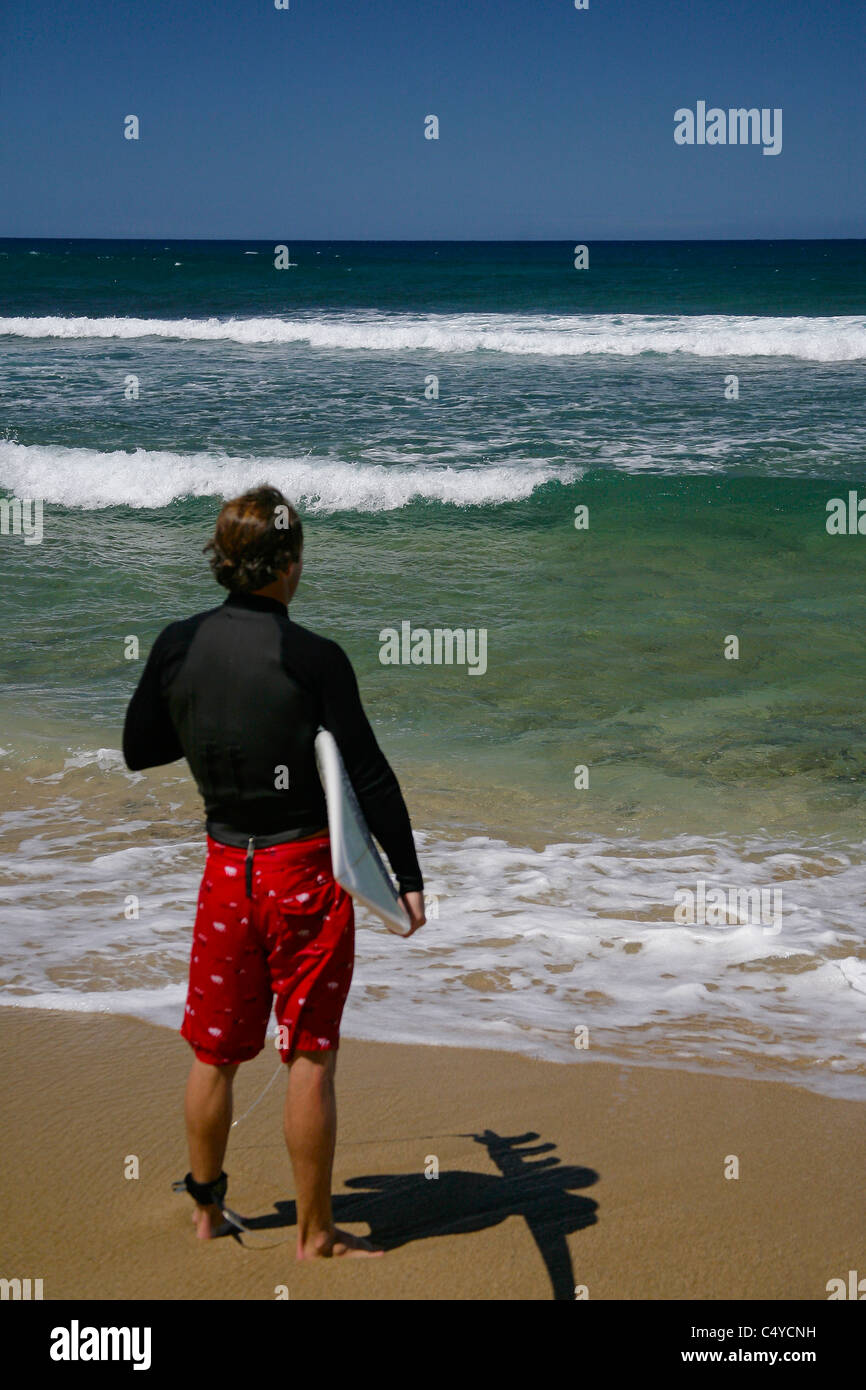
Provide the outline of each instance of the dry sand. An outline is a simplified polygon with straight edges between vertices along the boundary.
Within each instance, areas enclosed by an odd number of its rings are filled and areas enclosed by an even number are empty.
[[[291,1181],[281,1133],[282,1077],[233,1133],[226,1162],[230,1205],[257,1225],[254,1250],[230,1238],[197,1243],[190,1218],[191,1200],[170,1190],[187,1169],[181,1099],[191,1053],[173,1032],[124,1018],[0,1009],[2,1037],[2,1276],[43,1279],[45,1299],[274,1299],[282,1285],[291,1299],[573,1299],[575,1285],[585,1286],[591,1299],[827,1299],[826,1281],[863,1266],[866,1232],[862,1183],[866,1155],[863,1106],[784,1085],[576,1060],[561,1066],[500,1052],[343,1041],[337,1075],[340,1125],[334,1185],[337,1220],[387,1246],[384,1259],[296,1264]],[[239,1071],[235,1115],[253,1102],[278,1065],[271,1047]],[[724,1177],[729,1154],[739,1158],[739,1179]],[[129,1155],[139,1158],[139,1179],[123,1176]],[[432,1155],[438,1160],[439,1178],[424,1177]]]

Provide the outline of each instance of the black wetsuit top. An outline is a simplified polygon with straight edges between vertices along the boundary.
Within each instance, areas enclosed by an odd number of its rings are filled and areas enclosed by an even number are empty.
[[[314,757],[314,739],[319,725],[333,733],[369,827],[387,855],[402,892],[421,890],[423,884],[408,814],[396,777],[380,748],[363,709],[353,667],[340,646],[291,621],[285,603],[261,596],[231,593],[221,606],[170,624],[157,636],[126,714],[122,754],[131,771],[166,764],[185,756],[204,800],[209,834],[299,837],[327,827],[326,804]]]

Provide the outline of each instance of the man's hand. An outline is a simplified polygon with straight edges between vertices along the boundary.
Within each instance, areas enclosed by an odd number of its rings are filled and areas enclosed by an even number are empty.
[[[410,918],[412,928],[406,933],[407,937],[412,935],[426,923],[426,919],[423,892],[413,891],[401,895],[400,899]]]

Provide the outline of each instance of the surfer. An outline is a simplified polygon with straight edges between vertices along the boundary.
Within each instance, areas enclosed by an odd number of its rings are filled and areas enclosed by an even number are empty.
[[[196,1202],[194,1218],[199,1238],[211,1238],[222,1225],[227,1178],[222,1167],[231,1123],[233,1079],[239,1065],[262,1051],[273,1002],[280,1054],[289,1069],[283,1128],[295,1178],[299,1259],[382,1254],[370,1242],[334,1227],[331,1204],[331,1180],[336,1134],[334,1079],[340,1022],[355,962],[353,901],[332,877],[325,800],[314,757],[314,738],[320,725],[332,732],[370,830],[390,860],[414,932],[425,924],[423,886],[408,813],[398,783],[366,718],[351,662],[338,645],[293,622],[287,611],[303,571],[301,518],[277,489],[262,485],[223,505],[209,545],[212,574],[230,592],[222,605],[166,626],[155,641],[124,720],[123,755],[131,771],[186,758],[204,801],[207,819],[207,859],[199,893],[182,1034],[195,1052],[184,1099],[190,1166],[184,1184]]]

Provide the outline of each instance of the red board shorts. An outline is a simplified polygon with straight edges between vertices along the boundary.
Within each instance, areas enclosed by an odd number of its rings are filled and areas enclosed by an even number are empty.
[[[246,850],[207,839],[208,853],[198,901],[190,966],[189,987],[182,1032],[200,1060],[217,1066],[239,1063],[257,1055],[264,1046],[272,1002],[279,1028],[279,1052],[286,1062],[296,1050],[319,1051],[338,1048],[340,1020],[352,977],[354,960],[354,918],[352,898],[333,879],[328,836],[291,842],[254,850],[251,899],[246,892]]]

